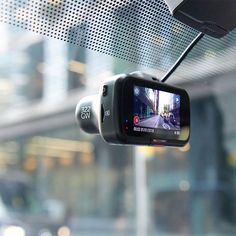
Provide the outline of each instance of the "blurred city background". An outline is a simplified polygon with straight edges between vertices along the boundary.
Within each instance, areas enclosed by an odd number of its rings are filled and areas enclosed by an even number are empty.
[[[178,85],[187,88],[191,96],[192,113],[191,117],[192,127],[190,143],[183,148],[141,148],[114,146],[109,146],[98,136],[87,135],[80,130],[75,121],[74,112],[76,104],[82,96],[97,93],[101,80],[114,74],[141,70],[155,75],[156,71],[148,68],[62,41],[54,39],[1,23],[0,28],[0,143],[0,235],[7,236],[100,236],[133,235],[144,236],[151,235],[236,235],[236,130],[235,126],[236,112],[236,93],[235,72],[217,76],[213,80],[207,77],[202,80],[186,82]]]

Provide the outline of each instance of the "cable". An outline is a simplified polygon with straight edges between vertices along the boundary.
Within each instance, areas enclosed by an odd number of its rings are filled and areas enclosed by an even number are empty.
[[[201,39],[204,35],[204,33],[199,33],[196,37],[188,46],[178,59],[175,63],[166,74],[162,77],[161,82],[166,82],[166,81],[172,74],[177,68],[186,57],[193,48]]]

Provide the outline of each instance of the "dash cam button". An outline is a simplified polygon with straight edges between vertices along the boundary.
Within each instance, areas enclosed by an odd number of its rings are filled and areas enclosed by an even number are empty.
[[[108,92],[108,87],[109,86],[105,85],[103,87],[103,95],[104,97],[107,96]]]
[[[102,104],[101,107],[101,121],[103,124],[105,116],[104,112],[104,108]]]

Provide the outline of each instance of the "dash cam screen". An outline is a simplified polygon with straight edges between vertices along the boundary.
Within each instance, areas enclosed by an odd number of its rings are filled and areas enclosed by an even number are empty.
[[[180,135],[180,95],[175,94],[150,88],[138,86],[135,85],[133,88],[133,121],[134,131],[151,133],[155,133],[158,131],[165,133],[168,131],[174,135]]]

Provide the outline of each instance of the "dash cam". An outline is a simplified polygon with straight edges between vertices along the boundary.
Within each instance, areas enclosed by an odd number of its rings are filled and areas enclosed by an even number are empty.
[[[88,133],[96,133],[101,135],[105,141],[112,144],[143,145],[149,145],[153,146],[157,145],[166,146],[183,146],[188,142],[190,133],[190,104],[189,97],[186,91],[160,82],[151,76],[137,72],[125,75],[119,75],[110,79],[102,84],[99,94],[95,96],[90,96],[82,99],[78,104],[76,110],[76,117],[82,129]]]

